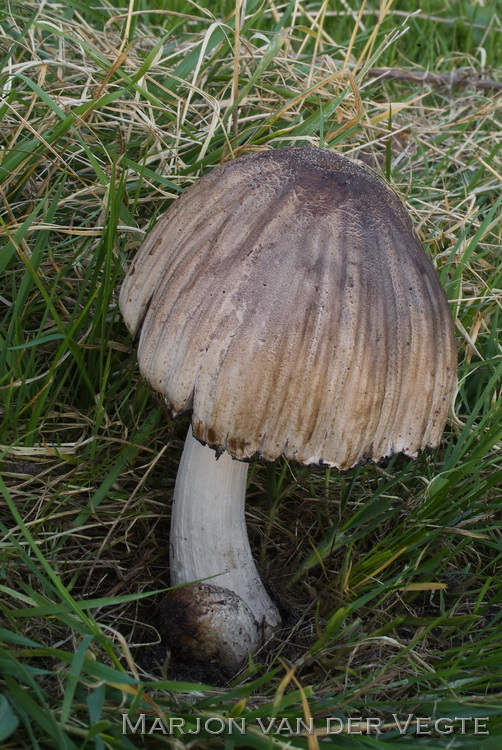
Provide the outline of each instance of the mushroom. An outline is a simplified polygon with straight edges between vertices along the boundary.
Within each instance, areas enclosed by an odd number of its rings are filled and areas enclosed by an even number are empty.
[[[439,445],[456,384],[456,351],[452,321],[447,301],[432,264],[419,243],[406,210],[396,195],[367,169],[331,151],[312,147],[285,148],[253,153],[220,165],[191,186],[159,220],[136,256],[120,291],[120,307],[128,328],[139,339],[138,358],[142,376],[161,394],[173,415],[193,411],[175,486],[170,543],[170,565],[172,586],[197,582],[172,591],[166,613],[169,629],[179,635],[180,650],[197,659],[217,659],[223,669],[231,674],[281,626],[279,611],[266,592],[251,555],[243,514],[248,464],[255,456],[270,462],[281,456],[305,464],[347,470],[362,462],[381,460],[399,452],[415,457],[422,448]]]

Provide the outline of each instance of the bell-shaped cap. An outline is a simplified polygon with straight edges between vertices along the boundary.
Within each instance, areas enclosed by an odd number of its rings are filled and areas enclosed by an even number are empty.
[[[219,451],[226,450],[239,460],[257,455],[272,460],[282,455],[305,464],[330,465],[344,470],[364,460],[378,460],[400,451],[412,456],[425,447],[439,444],[456,385],[456,352],[451,314],[434,268],[418,241],[405,208],[393,192],[365,168],[329,150],[307,147],[261,151],[224,163],[189,188],[159,220],[137,254],[122,286],[119,303],[129,330],[139,338],[139,364],[144,378],[162,394],[174,414],[191,409],[194,436]]]

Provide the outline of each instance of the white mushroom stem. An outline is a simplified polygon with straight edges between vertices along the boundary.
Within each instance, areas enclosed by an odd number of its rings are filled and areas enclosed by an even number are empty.
[[[170,540],[170,564],[172,585],[178,585],[214,576],[206,583],[234,592],[249,607],[256,621],[258,645],[276,630],[281,621],[278,611],[265,590],[252,557],[245,522],[245,496],[248,464],[231,458],[226,451],[217,460],[215,451],[199,443],[193,436],[190,427],[184,446],[176,481],[172,514]]]

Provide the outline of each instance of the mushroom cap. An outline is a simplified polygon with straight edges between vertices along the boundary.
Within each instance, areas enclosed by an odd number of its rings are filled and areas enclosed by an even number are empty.
[[[224,450],[244,461],[256,455],[272,460],[282,455],[300,462],[347,469],[367,459],[376,461],[400,451],[414,457],[419,449],[439,444],[456,385],[456,351],[452,320],[446,298],[432,264],[419,243],[406,210],[396,195],[367,169],[331,151],[307,146],[263,151],[222,164],[190,187],[159,220],[136,256],[120,291],[120,307],[129,330],[139,338],[138,364],[145,379],[162,394],[173,414],[192,409],[193,436],[220,452]]]

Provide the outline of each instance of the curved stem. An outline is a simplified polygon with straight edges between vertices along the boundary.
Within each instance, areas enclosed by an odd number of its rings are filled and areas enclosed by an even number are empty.
[[[225,451],[217,460],[215,451],[199,443],[193,436],[190,427],[185,443],[176,481],[171,524],[170,549],[171,583],[177,585],[214,576],[207,583],[230,590],[242,599],[251,610],[264,639],[269,637],[281,623],[280,615],[265,590],[252,557],[246,529],[244,511],[248,464],[235,460]]]

